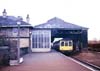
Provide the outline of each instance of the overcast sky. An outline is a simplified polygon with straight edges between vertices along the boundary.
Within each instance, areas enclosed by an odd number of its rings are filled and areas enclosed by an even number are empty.
[[[56,16],[57,17],[58,17],[66,21],[67,22],[68,22],[82,26],[90,28],[89,29],[89,37],[87,38],[91,39],[95,39],[99,40],[100,38],[100,33],[99,29],[100,30],[99,26],[100,22],[100,0],[0,0],[0,13],[1,11],[0,15],[2,15],[2,12],[4,8],[7,10],[7,14],[9,15],[18,16],[22,16],[25,21],[25,19],[27,14],[31,15],[30,16],[30,22],[33,26],[36,25],[43,23],[44,23],[48,20]]]

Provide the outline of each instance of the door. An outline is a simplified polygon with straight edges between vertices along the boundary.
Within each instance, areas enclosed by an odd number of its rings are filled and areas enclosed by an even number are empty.
[[[49,30],[35,30],[33,31],[32,40],[33,45],[32,43],[33,46],[32,49],[32,52],[46,52],[51,51],[51,31]]]

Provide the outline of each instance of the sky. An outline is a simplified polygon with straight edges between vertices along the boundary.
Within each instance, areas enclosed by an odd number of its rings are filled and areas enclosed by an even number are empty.
[[[18,16],[22,16],[25,21],[25,19],[27,14],[31,15],[30,16],[30,24],[34,25],[33,26],[47,22],[47,20],[52,19],[50,18],[56,17],[60,18],[65,21],[68,22],[78,25],[89,28],[88,33],[88,39],[91,40],[100,40],[100,33],[99,29],[100,30],[99,26],[100,22],[100,0],[0,0],[0,13],[1,11],[0,15],[2,15],[3,8],[4,9],[8,10],[7,11],[7,15],[16,16],[16,17]]]

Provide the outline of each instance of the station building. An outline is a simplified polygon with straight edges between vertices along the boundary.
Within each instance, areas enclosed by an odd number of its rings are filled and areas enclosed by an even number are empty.
[[[34,27],[29,24],[29,21],[30,19],[28,14],[26,18],[26,22],[24,21],[23,21],[22,17],[18,16],[18,18],[14,16],[8,16],[6,10],[4,9],[3,13],[2,11],[2,16],[0,16],[0,53],[5,53],[3,52],[2,51],[2,46],[9,46],[10,49],[7,54],[8,54],[9,57],[10,55],[10,60],[18,60],[18,47],[20,47],[20,57],[23,56],[24,53],[27,53],[32,51],[33,52],[50,52],[52,48],[52,44],[55,40],[55,38],[71,39],[76,42],[75,43],[74,45],[77,46],[77,44],[79,44],[81,48],[82,49],[87,47],[88,43],[88,28],[87,28],[80,26],[70,23],[66,22],[63,20],[59,18],[55,17],[49,20],[45,23],[38,25],[34,26]],[[6,41],[7,42],[2,42],[2,36]],[[1,56],[3,57],[3,55],[0,55]]]
[[[21,25],[19,27],[20,27],[19,31],[20,30],[19,34],[20,38],[20,48],[25,48],[29,47],[29,43],[30,35],[32,30],[32,26],[30,25],[28,19],[29,21],[29,15],[27,15],[26,19],[26,23],[25,20],[24,22],[21,16],[18,16],[18,18],[13,16],[7,16],[7,13],[5,9],[3,12],[3,14],[4,15],[0,16],[0,35],[3,35],[6,39],[11,41],[16,40],[17,42],[18,39],[18,25]],[[17,24],[17,22],[20,22],[20,24]]]
[[[32,27],[29,23],[29,15],[27,15],[26,20],[27,21],[23,21],[23,18],[20,16],[17,17],[13,16],[8,16],[5,8],[3,12],[2,11],[2,16],[0,16],[0,59],[1,63],[2,61],[1,62],[2,58],[6,56],[7,54],[8,58],[10,55],[10,60],[14,60],[18,59],[17,56],[18,56],[17,54],[19,53],[21,57],[25,54],[29,52],[31,50],[29,49],[31,46],[31,40],[32,36],[31,38]],[[18,49],[19,47],[20,51],[18,53]]]

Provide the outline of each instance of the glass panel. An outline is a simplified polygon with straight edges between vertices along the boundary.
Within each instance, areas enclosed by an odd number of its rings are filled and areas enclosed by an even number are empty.
[[[37,48],[37,37],[35,36],[37,36],[35,31],[34,33],[34,45],[35,47],[33,48]]]
[[[66,41],[65,44],[65,46],[68,46],[68,41]]]
[[[34,35],[32,39],[32,41],[33,39],[32,44],[34,48]]]
[[[37,45],[37,49],[38,47],[38,31],[36,34],[37,41],[36,43]]]
[[[39,37],[39,48],[41,48],[41,36],[40,38],[41,34],[40,34]],[[39,32],[40,33],[40,30]]]
[[[47,32],[44,33],[46,33],[45,36],[45,48],[48,48],[47,44],[48,46],[47,42],[48,44],[47,39],[47,35],[48,37]]]
[[[51,31],[45,30],[35,30],[37,31],[33,31],[33,45],[34,47],[32,48],[51,48],[50,44],[51,42]]]
[[[62,40],[61,45],[62,46],[64,46],[64,42]]]
[[[69,41],[69,46],[72,46],[72,41]]]
[[[43,48],[43,32],[41,35],[41,48]]]

